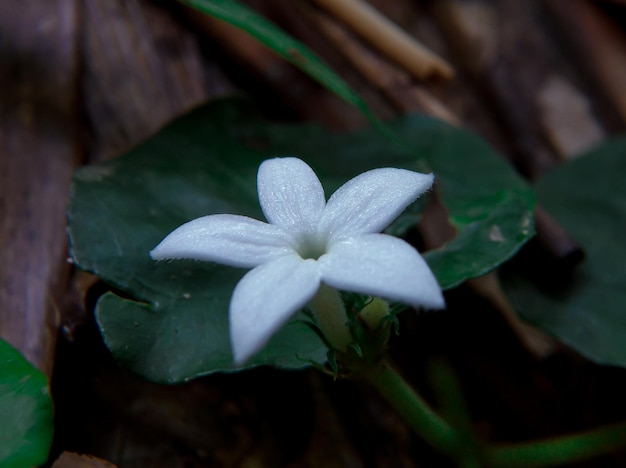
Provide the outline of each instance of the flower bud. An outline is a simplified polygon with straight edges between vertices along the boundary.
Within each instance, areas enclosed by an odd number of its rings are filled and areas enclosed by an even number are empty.
[[[389,315],[389,304],[385,300],[378,298],[373,298],[371,302],[362,309],[359,314],[360,318],[370,331],[374,331],[379,327],[382,320]]]

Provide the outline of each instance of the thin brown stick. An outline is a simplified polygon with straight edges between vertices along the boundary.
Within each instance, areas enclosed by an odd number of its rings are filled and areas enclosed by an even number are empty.
[[[315,0],[315,2],[341,20],[368,42],[398,63],[418,79],[427,80],[432,78],[449,79],[453,77],[454,73],[452,66],[407,34],[396,25],[367,4],[358,0]]]
[[[404,113],[409,112],[424,112],[454,125],[460,125],[460,119],[437,99],[422,85],[415,82],[407,71],[385,60],[368,48],[334,20],[326,15],[306,6],[306,4],[298,4],[301,13],[313,21],[319,30],[323,33],[354,67],[358,71],[371,83],[383,93],[396,109]]]

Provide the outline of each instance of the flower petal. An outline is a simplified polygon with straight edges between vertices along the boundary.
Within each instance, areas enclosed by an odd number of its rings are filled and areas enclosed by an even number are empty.
[[[433,182],[434,176],[397,168],[383,168],[368,171],[350,180],[336,191],[329,200],[320,220],[319,231],[330,233],[334,239],[360,234],[380,232],[392,222],[402,211],[420,195],[430,188]]]
[[[261,207],[268,221],[293,232],[313,231],[325,206],[325,197],[321,183],[311,168],[300,159],[289,157],[291,158],[277,158],[264,161],[259,168],[257,180],[259,199]]]
[[[440,286],[423,258],[412,246],[400,239],[383,234],[368,234],[336,242],[331,245],[329,252],[318,260],[321,270],[323,283],[338,289],[356,292],[384,298],[408,304],[414,307],[443,308],[445,305]]]
[[[154,260],[173,259],[192,259],[210,261],[237,267],[254,267],[268,261],[288,254],[293,253],[291,236],[278,227],[244,216],[224,214],[201,217],[186,223],[176,229],[167,236],[149,254]]]
[[[295,255],[289,255],[258,267],[248,272],[236,286],[230,304],[230,331],[235,363],[241,365],[262,348],[276,331],[284,325],[292,315],[305,305],[314,296],[320,285],[319,267],[314,260],[303,260]]]

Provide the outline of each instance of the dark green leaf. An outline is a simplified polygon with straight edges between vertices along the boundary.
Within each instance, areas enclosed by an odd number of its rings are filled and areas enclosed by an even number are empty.
[[[53,428],[53,408],[45,375],[36,369],[22,357],[20,353],[6,342],[0,338],[0,467],[29,467],[43,464],[47,459],[52,440]]]
[[[453,287],[468,279],[486,274],[514,255],[527,240],[534,235],[534,196],[525,182],[516,175],[505,161],[496,154],[480,139],[470,133],[422,117],[412,116],[400,121],[394,129],[410,144],[414,154],[423,157],[426,166],[415,165],[415,169],[425,171],[431,170],[435,173],[437,189],[442,203],[447,209],[450,223],[459,231],[457,237],[440,249],[426,253],[425,257],[444,289]]]
[[[72,254],[77,264],[142,303],[108,294],[98,303],[98,319],[108,345],[117,357],[136,371],[154,380],[173,382],[218,370],[232,369],[228,334],[227,313],[231,292],[244,271],[200,262],[152,262],[147,253],[169,232],[187,220],[213,213],[239,213],[263,220],[256,194],[256,172],[261,161],[272,156],[297,155],[312,165],[329,194],[353,176],[374,167],[392,166],[424,171],[435,169],[443,202],[450,207],[454,222],[462,234],[448,246],[427,256],[444,288],[486,272],[508,258],[532,233],[528,221],[533,201],[528,189],[497,156],[471,135],[424,117],[411,116],[392,124],[414,151],[411,155],[371,130],[345,135],[334,134],[316,126],[295,126],[271,124],[257,118],[241,101],[224,100],[199,109],[174,123],[124,157],[99,166],[83,168],[75,173],[72,199],[68,213]],[[309,327],[300,322],[275,337],[265,351],[253,359],[249,365],[267,364],[293,368],[324,360],[325,348]],[[465,172],[457,176],[454,166]],[[474,164],[480,173],[471,173]]]
[[[441,285],[445,288],[451,287],[467,279],[483,275],[500,265],[504,260],[510,258],[529,237],[533,232],[533,225],[532,214],[525,202],[521,199],[513,197],[510,201],[496,206],[488,217],[467,225],[453,241],[446,244],[444,248],[425,253],[425,257]]]
[[[586,261],[575,270],[571,277],[553,277],[551,284],[537,283],[533,277],[512,272],[505,276],[505,286],[520,312],[530,321],[554,335],[589,358],[601,363],[626,366],[626,249],[624,245],[624,234],[626,230],[626,186],[623,181],[626,170],[626,138],[607,143],[597,149],[542,177],[536,187],[539,200],[546,209],[583,247],[586,253]],[[538,276],[542,273],[535,270],[534,274]]]

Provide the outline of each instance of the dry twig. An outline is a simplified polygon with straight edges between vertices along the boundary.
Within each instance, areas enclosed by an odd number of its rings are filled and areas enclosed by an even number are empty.
[[[454,73],[452,66],[422,45],[403,31],[396,25],[366,3],[358,0],[314,0],[321,6],[345,23],[362,37],[375,47],[398,63],[418,79],[423,80],[434,78],[449,79],[453,77]]]

